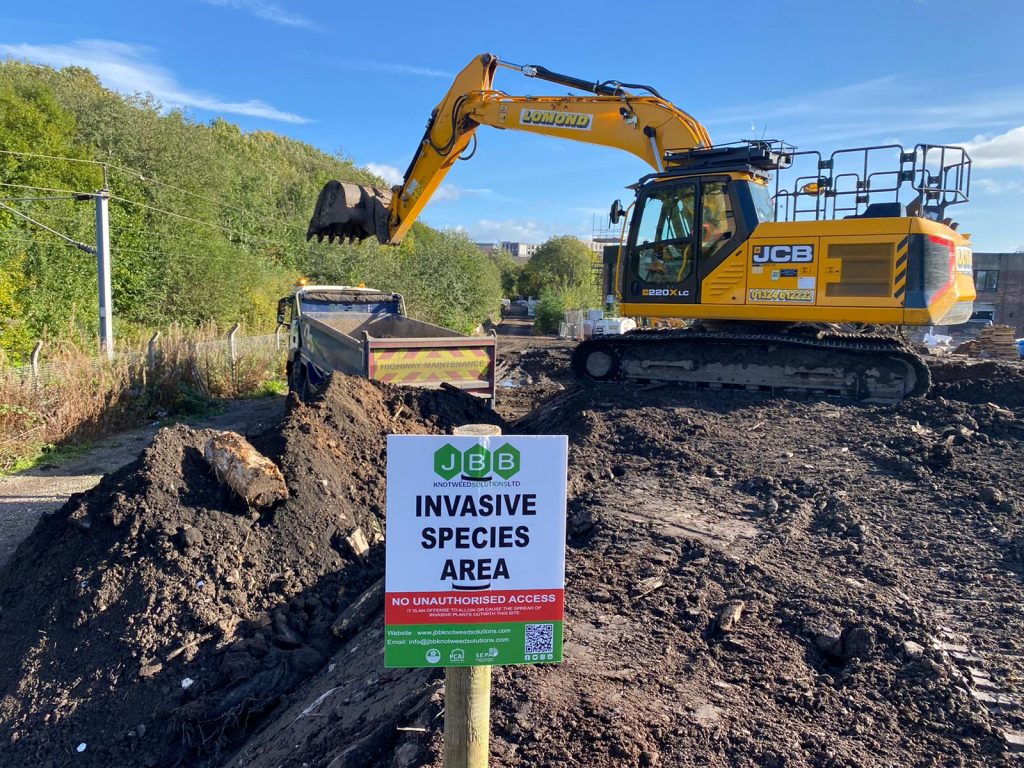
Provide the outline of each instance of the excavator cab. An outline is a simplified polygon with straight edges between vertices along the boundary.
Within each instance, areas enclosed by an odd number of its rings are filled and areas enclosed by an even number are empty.
[[[724,259],[742,245],[761,222],[774,221],[774,209],[770,198],[768,172],[785,164],[785,158],[766,143],[762,146],[753,143],[740,146],[668,154],[668,171],[643,177],[636,187],[636,197],[616,280],[623,299],[641,304],[656,303],[691,304],[699,302],[701,283],[721,265]]]
[[[967,201],[971,161],[962,148],[920,144],[910,150],[894,145],[839,150],[826,157],[816,152],[800,152],[778,141],[749,142],[665,153],[666,169],[638,181],[631,219],[624,225],[612,288],[627,315],[745,321],[911,325],[953,324],[970,315],[974,294],[970,279],[971,247],[947,213],[950,206]]]

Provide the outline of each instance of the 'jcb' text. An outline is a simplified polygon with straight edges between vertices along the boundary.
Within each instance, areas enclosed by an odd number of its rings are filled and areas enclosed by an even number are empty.
[[[782,263],[809,263],[813,261],[814,245],[763,245],[752,247],[753,264]]]

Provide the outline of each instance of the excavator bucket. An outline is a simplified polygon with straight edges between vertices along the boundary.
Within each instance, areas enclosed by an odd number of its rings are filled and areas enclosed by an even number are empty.
[[[306,240],[316,237],[320,243],[326,237],[332,244],[336,238],[343,242],[361,241],[369,237],[376,237],[380,243],[385,244],[389,241],[390,206],[392,195],[391,190],[331,180],[327,183],[319,194],[314,213],[309,223]]]

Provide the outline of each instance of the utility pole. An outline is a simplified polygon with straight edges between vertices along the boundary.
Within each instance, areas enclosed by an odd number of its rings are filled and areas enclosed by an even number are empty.
[[[94,197],[96,208],[96,251],[99,293],[99,329],[101,350],[110,361],[114,358],[114,340],[112,322],[112,308],[111,267],[109,226],[109,194],[107,172],[107,168],[104,164],[103,169],[104,179],[103,188],[95,193]]]
[[[99,305],[99,326],[101,350],[109,360],[113,360],[115,348],[112,321],[111,257],[110,250],[109,215],[109,196],[108,166],[103,165],[103,187],[94,193],[75,193],[67,197],[34,197],[0,198],[0,209],[27,221],[36,227],[53,235],[81,250],[96,256],[97,262]],[[62,200],[72,199],[78,201],[95,200],[95,210],[96,248],[91,247],[34,219],[25,213],[6,204],[6,202],[25,202],[41,200]]]

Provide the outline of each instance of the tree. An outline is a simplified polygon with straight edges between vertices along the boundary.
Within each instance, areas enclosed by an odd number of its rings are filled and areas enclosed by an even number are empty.
[[[127,97],[108,90],[86,68],[70,67],[59,70],[13,61],[0,62],[0,149],[26,154],[0,154],[0,182],[22,186],[3,187],[33,196],[33,188],[92,192],[105,180],[99,162],[108,165],[115,334],[149,331],[174,322],[190,326],[212,320],[225,326],[242,319],[253,326],[273,327],[275,301],[301,275],[328,282],[362,283],[407,294],[410,306],[425,319],[469,331],[496,309],[502,292],[499,269],[465,238],[417,224],[400,248],[384,248],[373,243],[342,246],[304,241],[306,228],[320,189],[330,179],[368,184],[380,181],[340,153],[329,154],[307,144],[266,131],[245,132],[225,119],[200,124],[179,110],[167,110],[151,98]],[[35,338],[95,336],[97,329],[97,284],[94,258],[0,210],[0,352],[9,362],[25,358]],[[92,203],[57,200],[17,203],[27,214],[87,244],[94,239]]]
[[[488,253],[490,259],[499,270],[502,290],[502,295],[506,298],[513,298],[519,295],[519,285],[520,277],[523,271],[523,267],[517,263],[511,253],[503,249]]]
[[[520,282],[520,290],[526,295],[539,296],[544,289],[556,290],[573,289],[594,283],[594,255],[581,240],[572,236],[558,236],[550,239],[540,246],[523,269]]]

